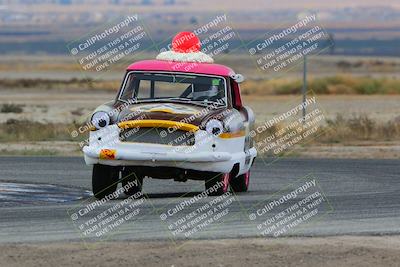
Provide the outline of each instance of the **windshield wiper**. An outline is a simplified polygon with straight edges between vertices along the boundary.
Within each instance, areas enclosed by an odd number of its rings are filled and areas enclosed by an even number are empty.
[[[173,97],[171,98],[165,98],[145,99],[136,99],[136,103],[157,102],[173,101],[176,102],[183,102],[192,104],[197,105],[203,106],[207,106],[211,104],[222,106],[226,105],[225,104],[220,102],[212,101],[197,101],[189,98]]]
[[[175,100],[190,101],[194,101],[192,99],[186,98],[177,97],[173,97],[171,98],[165,98],[165,100]]]
[[[225,104],[220,102],[215,101],[201,100],[203,101],[198,101],[188,98],[175,97],[171,98],[167,98],[166,100],[170,100],[174,101],[175,100],[189,102],[192,104],[196,104],[204,106],[208,106],[208,105],[212,104],[220,106],[225,106]]]
[[[196,101],[191,99],[185,98],[181,98],[178,97],[174,98],[167,98],[163,100],[168,101],[179,102],[192,104],[194,105],[205,106],[209,105],[207,103],[200,101]]]

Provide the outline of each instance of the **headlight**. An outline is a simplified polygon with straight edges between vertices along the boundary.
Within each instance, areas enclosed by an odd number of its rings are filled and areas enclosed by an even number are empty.
[[[211,134],[214,134],[216,136],[221,135],[219,134],[223,133],[223,125],[221,121],[215,119],[211,119],[211,120],[207,122],[206,127],[206,131]]]
[[[91,122],[95,127],[97,129],[103,128],[109,125],[110,123],[110,117],[107,112],[102,111],[98,111],[92,115]]]

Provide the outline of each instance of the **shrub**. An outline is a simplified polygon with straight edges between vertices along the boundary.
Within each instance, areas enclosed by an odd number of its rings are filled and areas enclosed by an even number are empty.
[[[11,104],[3,104],[0,110],[1,113],[22,113],[23,111],[23,105],[14,104],[10,103]]]

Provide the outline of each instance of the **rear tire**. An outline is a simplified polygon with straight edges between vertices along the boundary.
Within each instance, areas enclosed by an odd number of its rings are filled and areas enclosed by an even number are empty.
[[[214,196],[219,196],[229,191],[230,175],[229,173],[221,173],[205,181],[205,187],[209,194],[209,195]],[[210,188],[215,188],[213,189]]]
[[[119,171],[117,167],[115,167],[104,165],[96,164],[93,166],[92,177],[92,190],[94,195],[97,199],[101,199],[110,194],[114,193],[117,188],[119,176]]]
[[[230,184],[233,191],[236,192],[247,192],[248,190],[250,178],[250,171],[247,172],[232,179]]]
[[[142,176],[135,172],[133,168],[125,168],[122,172],[122,185],[123,187],[128,186],[129,182],[132,182],[127,190],[124,190],[125,194],[131,196],[137,193],[142,191],[143,180]]]

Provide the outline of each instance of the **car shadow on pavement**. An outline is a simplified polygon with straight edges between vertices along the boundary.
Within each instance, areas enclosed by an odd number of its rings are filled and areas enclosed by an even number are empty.
[[[172,193],[154,193],[146,194],[144,195],[148,198],[170,198],[193,197],[203,192],[174,192]]]

